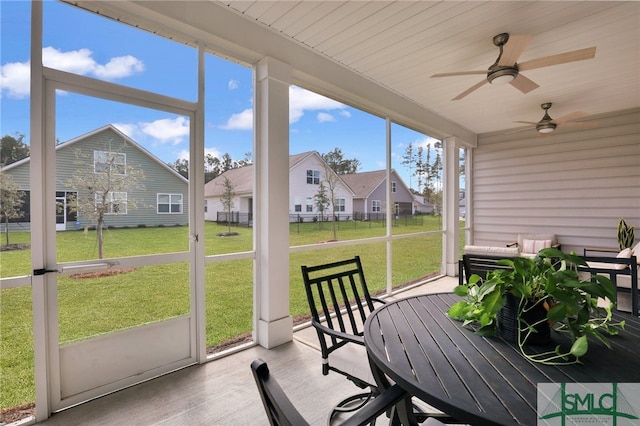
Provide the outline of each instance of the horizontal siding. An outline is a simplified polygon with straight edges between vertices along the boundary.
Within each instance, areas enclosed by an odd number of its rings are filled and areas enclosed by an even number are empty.
[[[93,167],[93,150],[120,152],[126,154],[126,166],[144,170],[145,176],[141,182],[144,188],[128,192],[128,202],[137,204],[136,208],[128,208],[128,213],[120,215],[106,215],[105,224],[110,227],[118,227],[155,226],[159,225],[170,226],[188,224],[188,208],[189,204],[188,183],[173,173],[144,151],[128,143],[123,149],[123,138],[109,128],[56,150],[56,191],[75,191],[68,184],[69,179],[74,176],[79,165],[75,155],[79,149],[83,156],[88,156],[85,161],[87,167]],[[157,214],[157,197],[158,193],[183,194],[183,212],[179,214]],[[15,179],[20,182],[20,186],[25,189],[29,188],[28,174],[29,162],[8,170],[10,174],[15,175]],[[67,229],[81,228],[95,225],[79,215],[78,220],[79,224],[67,223]]]
[[[584,247],[617,247],[616,228],[620,217],[624,217],[629,224],[634,225],[640,239],[640,108],[594,119],[598,127],[588,130],[562,131],[543,137],[526,133],[506,135],[479,135],[478,147],[474,149],[472,185],[473,197],[473,244],[501,246],[516,239],[518,233],[556,233],[564,251],[574,250],[580,254]]]

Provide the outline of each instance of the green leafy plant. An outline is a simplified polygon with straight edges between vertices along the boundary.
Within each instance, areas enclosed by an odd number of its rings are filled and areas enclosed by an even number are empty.
[[[588,337],[595,338],[610,348],[606,335],[616,335],[625,322],[615,323],[610,320],[614,301],[603,308],[598,308],[598,298],[606,298],[611,301],[615,300],[616,288],[609,278],[596,274],[595,282],[580,279],[577,265],[585,265],[585,260],[574,254],[566,254],[554,248],[542,249],[534,259],[518,257],[497,261],[508,268],[491,271],[484,280],[475,274],[468,278],[468,284],[457,286],[453,292],[464,298],[449,309],[449,316],[475,328],[476,333],[485,336],[495,336],[498,330],[497,315],[505,304],[508,293],[518,299],[517,310],[518,326],[517,343],[523,355],[532,361],[548,364],[565,364],[576,363],[588,350]],[[573,345],[568,349],[557,345],[553,350],[540,353],[527,353],[525,342],[542,322],[549,322],[554,330],[569,334]],[[523,320],[523,312],[539,305],[545,306],[547,317],[530,324]]]
[[[626,248],[631,248],[635,239],[634,227],[627,224],[624,218],[620,218],[617,230],[617,239],[620,251]]]

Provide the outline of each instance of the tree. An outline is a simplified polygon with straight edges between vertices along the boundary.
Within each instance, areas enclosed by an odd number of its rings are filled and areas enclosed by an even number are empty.
[[[411,142],[406,148],[404,153],[401,159],[401,164],[407,166],[409,173],[409,187],[412,187],[412,183],[411,179],[413,175],[412,171],[416,164],[416,154],[413,148],[413,144]]]
[[[225,176],[222,184],[223,186],[223,191],[221,197],[221,202],[226,213],[227,219],[228,228],[228,232],[231,233],[231,218],[232,210],[234,206],[233,198],[235,197],[234,186],[230,180]]]
[[[17,132],[15,137],[8,135],[3,136],[0,142],[0,166],[5,166],[25,158],[29,157],[30,153],[29,146],[24,141],[25,135]]]
[[[182,176],[187,179],[189,178],[189,160],[185,159],[178,159],[173,163],[168,163],[166,164],[177,172]]]
[[[360,169],[361,165],[360,161],[357,159],[345,159],[341,149],[336,147],[333,151],[321,155],[322,158],[336,174],[351,174],[356,173]]]
[[[317,208],[320,213],[320,219],[323,220],[324,218],[324,212],[326,208],[330,203],[330,200],[327,191],[326,187],[324,185],[323,181],[320,181],[319,185],[318,190],[314,197],[315,204]]]
[[[71,197],[70,204],[79,215],[88,219],[96,224],[98,248],[98,258],[103,259],[103,231],[105,215],[126,213],[136,208],[137,204],[136,200],[128,196],[129,192],[136,190],[144,190],[143,182],[145,178],[144,171],[123,162],[124,154],[110,149],[95,152],[93,158],[78,149],[76,153],[76,163],[77,169],[75,175],[68,180],[67,184],[78,191],[77,196]],[[120,151],[125,147],[125,142]]]
[[[323,164],[324,170],[324,180],[327,184],[326,190],[329,191],[327,195],[332,209],[333,219],[333,239],[336,240],[337,238],[337,228],[335,211],[336,199],[336,194],[337,186],[340,180],[340,179],[334,172],[327,163]],[[319,183],[324,187],[323,182]]]
[[[18,185],[14,182],[13,177],[0,169],[0,217],[5,224],[6,245],[9,245],[9,220],[15,218],[20,217],[21,213],[21,208],[24,202],[24,192],[18,189]]]

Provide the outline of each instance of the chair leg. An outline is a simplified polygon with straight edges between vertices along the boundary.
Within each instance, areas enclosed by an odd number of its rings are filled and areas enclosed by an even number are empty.
[[[329,417],[328,421],[328,425],[331,426],[334,419],[338,414],[343,413],[355,412],[365,406],[374,396],[374,391],[370,390],[369,392],[352,395],[346,398],[335,405]],[[370,424],[374,425],[375,421]]]

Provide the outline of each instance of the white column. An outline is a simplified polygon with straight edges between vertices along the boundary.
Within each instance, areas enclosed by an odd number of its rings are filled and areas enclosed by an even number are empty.
[[[262,347],[271,348],[293,340],[293,322],[289,312],[289,236],[288,204],[289,192],[289,86],[291,79],[290,66],[268,57],[263,59],[257,64],[256,73],[254,112],[255,146],[254,162],[255,166],[255,208],[254,233],[256,253],[255,268],[255,292],[257,324],[257,341]]]
[[[444,209],[443,214],[445,231],[444,235],[443,254],[444,271],[447,276],[456,276],[458,271],[459,231],[459,165],[458,150],[455,137],[451,137],[444,140],[444,189],[443,193],[444,199]]]

